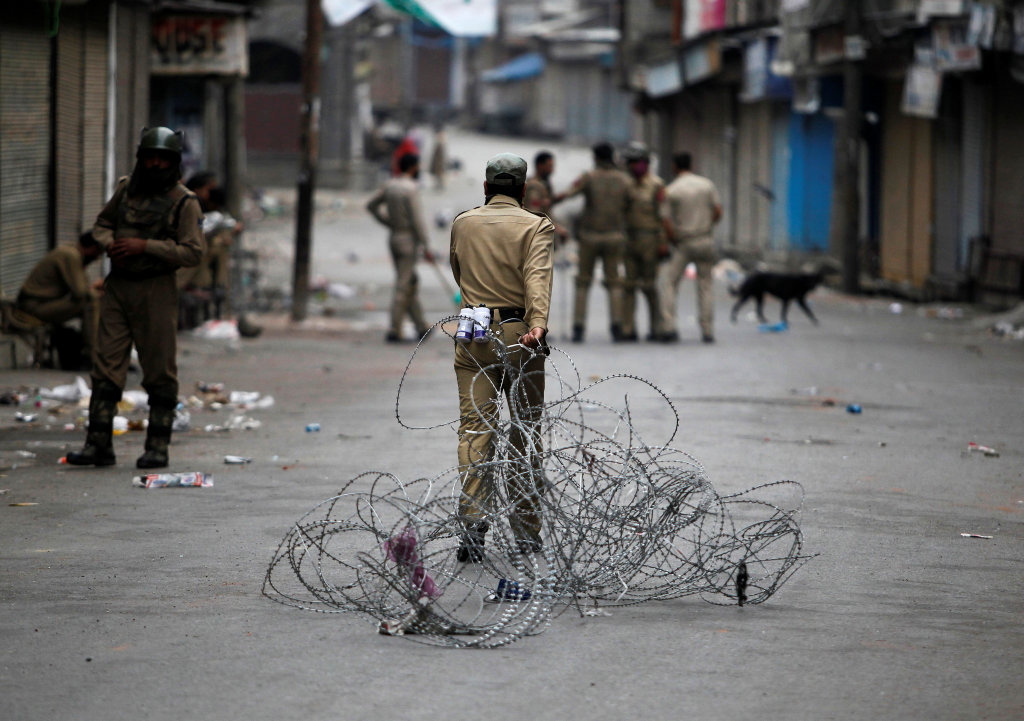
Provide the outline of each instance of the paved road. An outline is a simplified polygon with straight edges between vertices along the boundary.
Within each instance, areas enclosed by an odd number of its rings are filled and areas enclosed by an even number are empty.
[[[749,318],[730,326],[724,289],[719,287],[718,344],[704,347],[691,320],[679,345],[612,346],[603,333],[604,305],[595,304],[592,342],[568,347],[585,377],[627,371],[649,378],[666,390],[681,413],[680,447],[698,457],[723,493],[782,478],[801,482],[807,494],[802,522],[809,550],[820,554],[764,605],[739,609],[689,599],[614,610],[607,617],[560,616],[546,633],[494,651],[445,651],[377,635],[367,619],[312,614],[279,606],[258,595],[267,562],[292,522],[358,472],[376,467],[409,479],[442,471],[454,462],[455,436],[450,430],[403,432],[394,421],[394,392],[411,347],[382,345],[383,313],[349,306],[297,328],[271,316],[263,337],[238,346],[184,337],[180,360],[183,389],[203,380],[274,395],[275,406],[249,414],[263,423],[257,430],[206,433],[201,426],[224,421],[225,411],[195,413],[192,431],[175,436],[173,469],[213,471],[213,489],[144,492],[129,487],[142,436],[133,433],[117,438],[118,467],[78,470],[55,463],[84,433],[61,429],[70,416],[28,425],[14,422],[14,407],[0,408],[0,668],[0,719],[79,719],[559,719],[1018,719],[1024,716],[1021,560],[1024,555],[1024,413],[1024,344],[992,339],[965,320],[940,320],[911,305],[896,316],[883,300],[859,300],[820,291],[813,297],[820,327],[795,314],[789,332],[763,335]],[[412,375],[407,407],[412,420],[449,419],[456,411],[450,347],[436,337],[424,348]],[[0,388],[67,383],[72,375],[53,371],[1,372]],[[363,243],[367,256],[382,257],[380,235],[354,239],[324,223],[318,245]],[[338,282],[360,282],[366,263],[333,265],[317,252],[318,271]],[[666,422],[644,398],[630,399],[651,430]],[[963,453],[971,440],[998,448],[999,458]],[[439,283],[427,301],[435,316],[447,312]],[[254,457],[247,467],[221,465],[228,453]],[[682,319],[693,315],[693,290],[683,292]],[[961,531],[992,535],[991,540],[961,538]],[[847,402],[863,406],[860,416],[844,412]],[[321,433],[305,433],[308,422],[321,422]]]

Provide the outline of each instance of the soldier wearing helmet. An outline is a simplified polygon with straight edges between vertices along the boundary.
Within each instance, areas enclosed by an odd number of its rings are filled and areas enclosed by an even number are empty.
[[[92,382],[88,430],[83,450],[67,454],[69,464],[107,466],[116,462],[112,444],[113,418],[125,385],[132,346],[136,346],[143,373],[142,386],[148,393],[150,410],[144,454],[137,459],[137,467],[145,469],[165,467],[178,397],[176,350],[178,299],[175,272],[179,267],[194,267],[203,255],[202,214],[197,197],[180,183],[183,134],[164,127],[144,128],[137,151],[137,162],[131,175],[120,180],[112,197],[100,212],[92,232],[111,260],[111,270],[105,281],[93,359]]]

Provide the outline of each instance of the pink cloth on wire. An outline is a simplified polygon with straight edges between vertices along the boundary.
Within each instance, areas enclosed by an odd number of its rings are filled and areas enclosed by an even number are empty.
[[[395,562],[404,573],[408,574],[410,583],[421,599],[425,597],[432,599],[438,598],[442,593],[430,575],[425,570],[416,550],[417,542],[416,536],[411,528],[406,527],[401,533],[390,538],[385,544],[384,548],[388,560]]]

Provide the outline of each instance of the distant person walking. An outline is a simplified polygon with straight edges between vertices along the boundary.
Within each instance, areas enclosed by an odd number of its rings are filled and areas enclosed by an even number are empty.
[[[678,286],[690,261],[695,264],[697,276],[697,302],[699,322],[703,343],[714,343],[713,316],[713,287],[712,270],[717,257],[712,230],[722,217],[722,208],[718,192],[712,181],[691,171],[692,158],[689,153],[683,152],[673,156],[675,179],[667,186],[664,219],[664,227],[670,249],[668,261],[663,265],[658,280],[658,292],[662,318],[661,340],[674,343],[679,337],[676,324]]]
[[[402,156],[399,160],[400,175],[387,181],[377,193],[367,202],[367,209],[378,221],[390,230],[390,250],[396,273],[396,280],[391,311],[390,328],[385,338],[386,342],[401,342],[402,322],[407,315],[411,318],[416,328],[417,338],[421,338],[430,328],[425,319],[418,297],[418,279],[415,266],[420,255],[430,262],[435,261],[428,245],[428,232],[423,213],[417,181],[420,171],[420,156],[411,153]]]
[[[614,150],[610,143],[603,142],[593,147],[595,168],[579,177],[569,190],[554,197],[552,204],[556,204],[576,195],[583,195],[585,199],[579,230],[579,256],[573,317],[572,342],[582,342],[584,338],[589,292],[597,260],[601,259],[604,276],[604,284],[608,291],[611,317],[611,333],[613,340],[618,340],[621,334],[622,281],[620,268],[625,240],[626,215],[630,201],[630,178],[614,164]]]
[[[435,131],[430,163],[430,172],[434,179],[435,189],[442,190],[445,188],[445,178],[448,164],[447,143],[446,134],[442,125],[438,125]]]
[[[624,273],[621,341],[637,341],[636,316],[637,292],[642,293],[646,299],[650,319],[648,340],[657,340],[660,336],[661,319],[656,284],[656,278],[659,265],[659,252],[664,242],[664,230],[660,214],[665,197],[665,186],[662,180],[650,172],[650,152],[643,144],[635,143],[626,149],[625,156],[630,177],[630,206],[627,218],[627,239],[624,255]]]

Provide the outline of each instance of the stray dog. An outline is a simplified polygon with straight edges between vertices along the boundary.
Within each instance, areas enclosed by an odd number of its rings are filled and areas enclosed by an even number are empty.
[[[761,323],[768,323],[763,312],[763,302],[765,293],[774,296],[782,302],[781,321],[787,323],[788,304],[794,299],[814,324],[819,323],[806,302],[806,296],[823,281],[825,275],[828,271],[822,269],[813,274],[803,273],[794,274],[763,272],[750,274],[737,289],[730,288],[731,294],[739,298],[733,307],[731,313],[731,319],[734,324],[737,319],[737,313],[746,301],[753,297],[756,301],[757,316]]]

